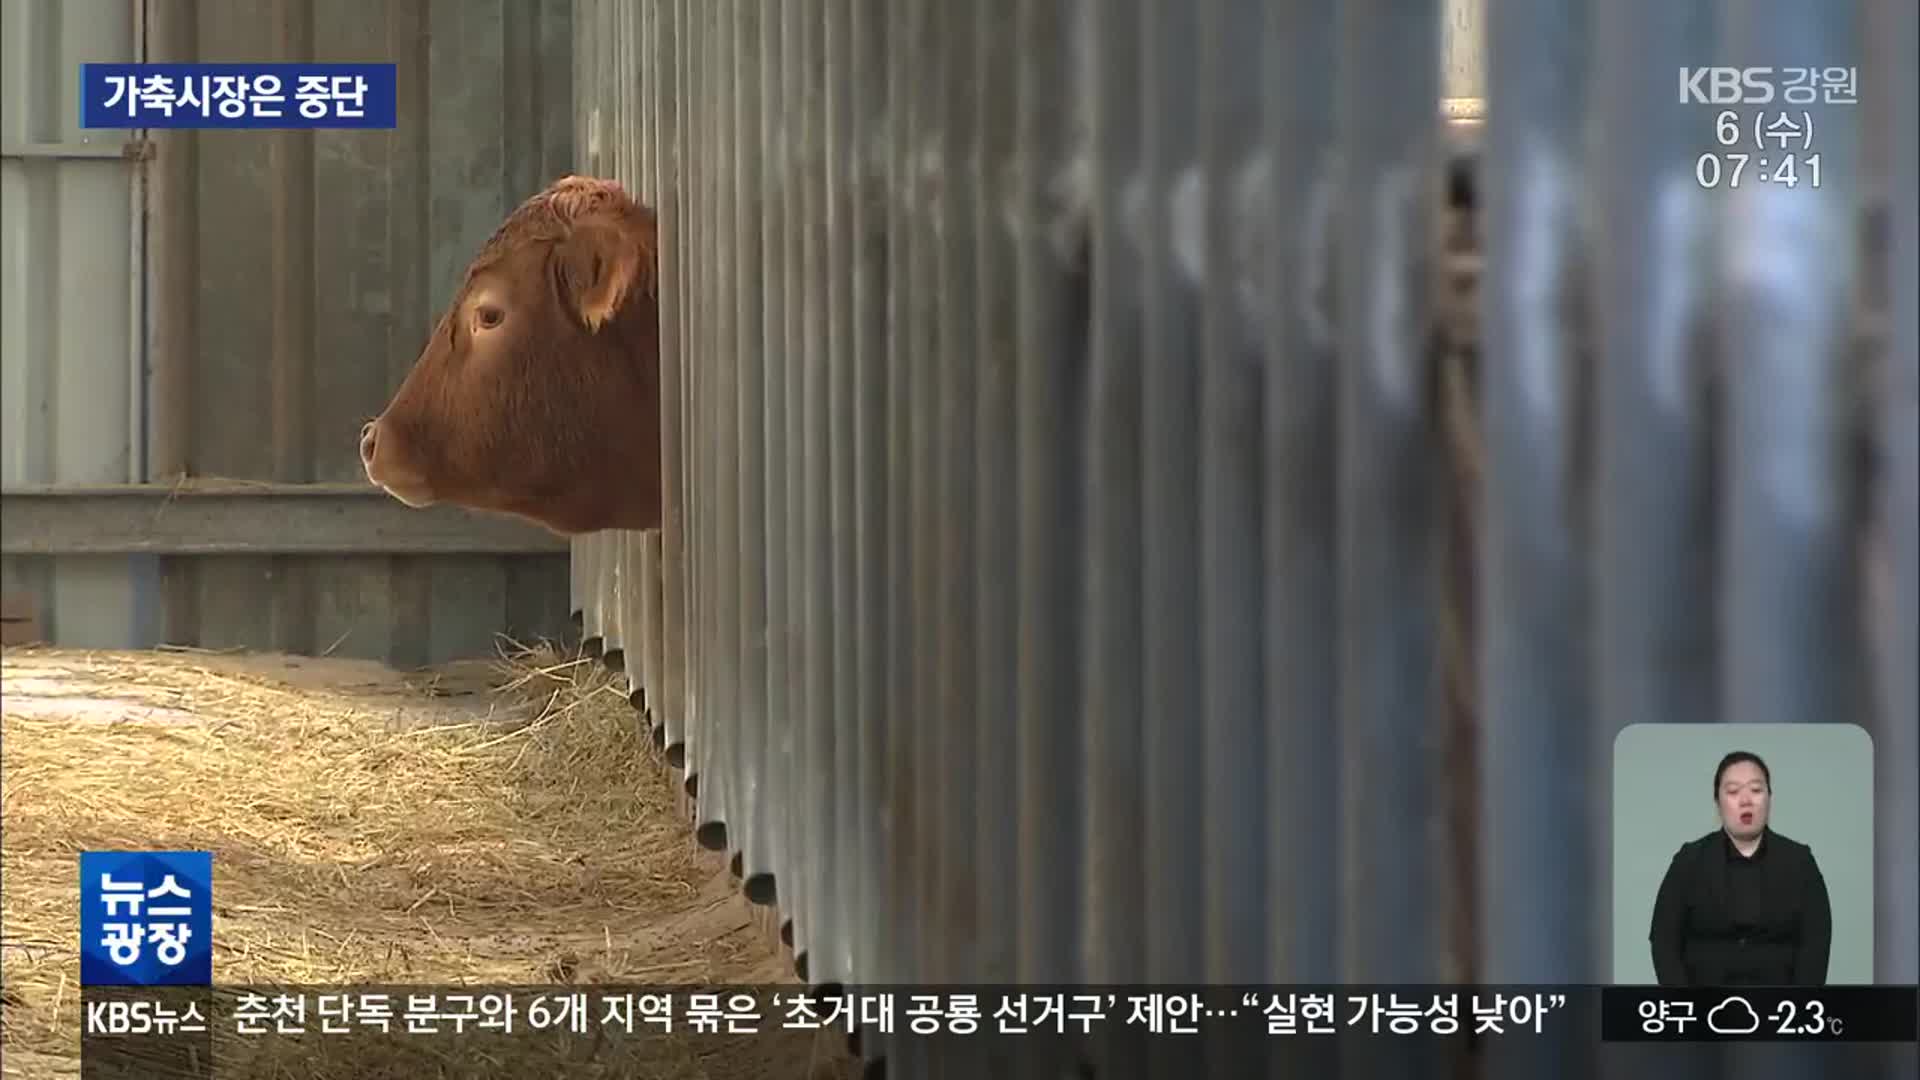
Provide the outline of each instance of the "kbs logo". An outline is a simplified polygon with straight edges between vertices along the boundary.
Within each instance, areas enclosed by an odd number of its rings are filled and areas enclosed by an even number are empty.
[[[97,1035],[142,1035],[154,1033],[160,1027],[156,1022],[156,1003],[151,1001],[94,1001],[87,1003],[87,1033]]]
[[[1684,68],[1680,69],[1680,104],[1760,105],[1772,102],[1776,98],[1772,67],[1714,67]]]

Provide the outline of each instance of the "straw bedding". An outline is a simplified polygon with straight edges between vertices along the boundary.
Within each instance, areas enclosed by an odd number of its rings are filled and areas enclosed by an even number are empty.
[[[78,1075],[77,853],[86,849],[208,848],[215,854],[214,976],[217,983],[696,983],[765,986],[792,981],[783,961],[753,925],[719,858],[700,851],[673,810],[668,779],[618,685],[591,659],[517,648],[452,690],[427,675],[358,677],[331,672],[324,660],[206,654],[75,651],[35,647],[6,649],[0,691],[0,962],[6,1076]],[[658,1075],[705,1076],[805,1075],[788,1055],[773,1069],[770,1040],[705,1038]],[[795,1033],[778,1053],[817,1060],[839,1057],[832,1034]]]

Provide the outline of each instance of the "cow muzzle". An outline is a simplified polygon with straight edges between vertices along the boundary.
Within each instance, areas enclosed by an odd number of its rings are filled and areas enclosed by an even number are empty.
[[[371,483],[411,508],[423,508],[434,504],[431,488],[417,471],[398,464],[393,460],[391,439],[382,437],[380,421],[376,420],[364,425],[360,433],[359,450],[365,473]],[[382,449],[389,451],[383,456]]]

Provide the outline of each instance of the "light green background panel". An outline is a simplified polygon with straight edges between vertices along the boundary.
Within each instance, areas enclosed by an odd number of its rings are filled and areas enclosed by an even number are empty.
[[[1621,730],[1614,744],[1612,798],[1612,971],[1615,984],[1655,984],[1648,934],[1654,900],[1663,876],[1680,844],[1720,828],[1713,792],[1714,771],[1724,754],[1742,749],[1764,759],[1773,779],[1770,825],[1777,832],[1810,846],[1826,883],[1832,909],[1833,934],[1828,973],[1828,984],[1871,984],[1873,968],[1873,747],[1869,734],[1856,724],[1702,724],[1633,724]]]

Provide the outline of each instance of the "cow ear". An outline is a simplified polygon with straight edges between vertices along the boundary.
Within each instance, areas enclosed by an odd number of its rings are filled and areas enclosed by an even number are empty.
[[[558,248],[556,269],[562,300],[572,307],[589,331],[596,331],[621,308],[632,289],[641,284],[646,276],[643,262],[646,252],[633,238],[609,221],[587,221],[574,226]]]

